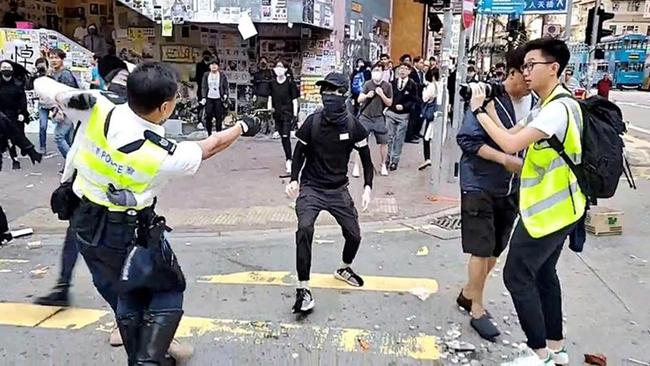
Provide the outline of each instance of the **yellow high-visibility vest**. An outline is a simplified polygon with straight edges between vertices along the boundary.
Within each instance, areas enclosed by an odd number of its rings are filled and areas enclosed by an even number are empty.
[[[152,181],[157,174],[168,152],[159,146],[146,139],[141,147],[135,151],[128,153],[121,152],[109,145],[104,131],[110,108],[96,104],[93,109],[83,136],[77,136],[75,142],[80,144],[79,149],[74,158],[73,164],[77,171],[77,176],[74,184],[88,200],[96,204],[106,207],[111,211],[125,211],[129,209],[141,210],[147,206],[126,207],[114,205],[108,199],[106,195],[109,183],[113,184],[116,189],[125,189],[133,192],[136,197],[149,189]]]
[[[576,176],[558,153],[543,140],[530,146],[527,150],[521,175],[520,186],[520,201],[519,206],[521,218],[526,229],[532,238],[540,238],[555,232],[576,222],[583,216],[586,206],[586,198],[579,187]],[[580,164],[582,151],[581,140],[582,114],[579,106],[575,100],[567,97],[553,103],[563,103],[567,111],[568,125],[563,144],[565,151],[575,164]],[[557,96],[563,94],[571,94],[559,84],[542,104],[540,108],[544,108]]]

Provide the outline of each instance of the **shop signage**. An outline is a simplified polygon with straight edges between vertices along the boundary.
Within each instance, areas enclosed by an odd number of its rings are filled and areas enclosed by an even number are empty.
[[[194,63],[193,52],[192,47],[183,45],[161,45],[161,61],[165,62],[184,63]]]

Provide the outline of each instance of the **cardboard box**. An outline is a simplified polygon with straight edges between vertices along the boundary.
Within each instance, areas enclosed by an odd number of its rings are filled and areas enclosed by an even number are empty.
[[[611,209],[604,207],[593,207],[588,211],[585,222],[587,232],[588,232],[597,236],[612,235],[621,235],[623,232],[623,211]]]

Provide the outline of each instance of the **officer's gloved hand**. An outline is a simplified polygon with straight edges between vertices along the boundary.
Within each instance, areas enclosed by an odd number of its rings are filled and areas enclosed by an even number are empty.
[[[137,207],[137,201],[132,191],[121,189],[123,190],[117,190],[113,184],[109,184],[109,188],[107,193],[107,197],[110,202],[115,205],[125,207]]]
[[[256,117],[245,116],[243,119],[238,121],[239,126],[242,130],[242,136],[252,137],[256,135],[261,131],[261,126],[260,119]]]
[[[68,107],[73,109],[82,110],[86,110],[90,109],[95,105],[96,101],[96,97],[88,93],[80,93],[82,94],[72,95],[68,101]]]

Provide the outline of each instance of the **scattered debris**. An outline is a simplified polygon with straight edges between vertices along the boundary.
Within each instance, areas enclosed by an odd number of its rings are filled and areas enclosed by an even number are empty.
[[[318,239],[313,241],[317,244],[334,244],[335,242],[334,240],[330,240]]]
[[[33,229],[31,228],[25,228],[27,229],[23,229],[11,231],[11,234],[14,239],[17,238],[25,236],[32,235],[33,233]]]
[[[357,337],[357,341],[359,344],[359,345],[364,352],[366,352],[370,349],[370,345],[368,341],[365,339],[361,337]]]
[[[508,292],[502,292],[502,296],[506,297],[510,295],[509,294]]]
[[[630,320],[630,325],[635,326],[637,325],[637,322],[633,321],[635,320]]]
[[[9,269],[2,269],[1,271],[0,269],[0,273],[9,273],[13,272]]]
[[[330,315],[328,318],[328,321],[334,321],[335,319],[335,317]]]
[[[421,246],[423,247],[419,248],[416,254],[416,256],[427,256],[429,254],[429,250],[427,246]]]
[[[411,321],[415,319],[416,317],[415,315],[411,315],[411,316],[405,318],[405,320],[410,322]]]
[[[33,241],[35,242],[31,242],[27,243],[27,248],[30,249],[35,249],[42,248],[43,246],[41,241]]]
[[[650,366],[650,362],[646,362],[642,361],[632,358],[628,358],[627,361],[638,365],[646,366]]]
[[[380,330],[380,326],[378,325],[374,325],[373,329],[374,328],[376,330]]]
[[[46,275],[49,270],[49,266],[40,266],[35,269],[30,271],[30,276],[31,278],[38,279],[42,278]]]
[[[508,346],[506,345],[510,345],[510,341],[506,339],[503,339],[502,342],[502,344]]]
[[[297,359],[299,355],[297,354],[299,353],[292,353],[292,357],[293,359]]]
[[[429,290],[430,289],[422,288],[413,288],[408,292],[417,297],[422,301],[426,301],[431,294]]]
[[[434,328],[438,331],[442,331],[442,326],[437,326]]]
[[[591,365],[606,366],[607,364],[607,359],[605,355],[603,354],[586,354],[584,355],[585,359],[585,363]]]
[[[33,188],[34,186],[34,184],[29,184],[24,187],[28,188]]]
[[[416,330],[418,327],[415,325],[410,325],[409,328],[411,330]]]
[[[186,241],[185,246],[190,246],[191,244],[191,242],[187,242]]]
[[[457,340],[453,340],[445,343],[449,350],[452,350],[456,352],[472,352],[476,350],[476,348],[473,344],[466,342]]]

